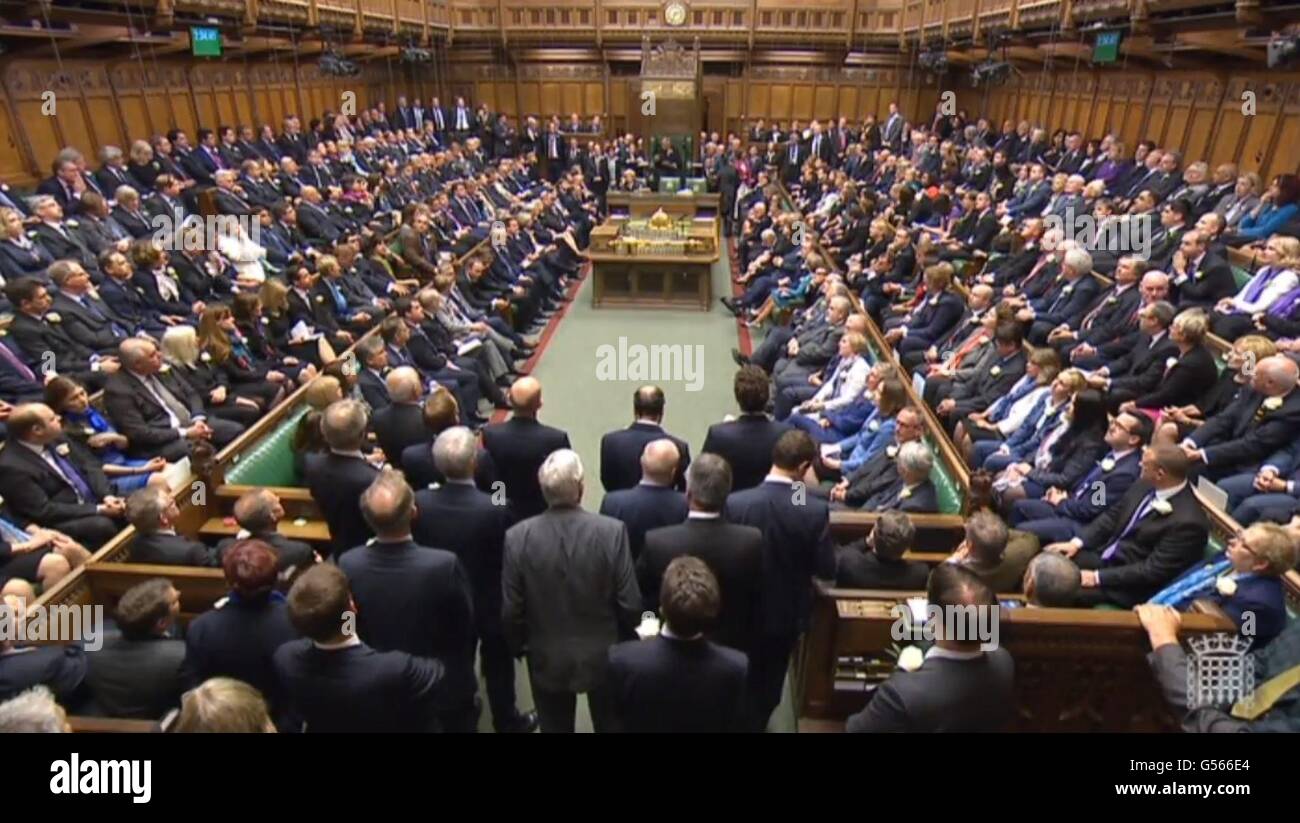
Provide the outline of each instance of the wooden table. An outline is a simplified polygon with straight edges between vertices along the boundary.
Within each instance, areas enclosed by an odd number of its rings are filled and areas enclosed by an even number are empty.
[[[615,249],[610,243],[618,234],[623,218],[613,218],[592,232],[592,241],[586,255],[593,263],[593,307],[685,308],[710,311],[713,297],[711,283],[713,265],[721,258],[721,242],[716,217],[710,221],[696,219],[693,231],[712,235],[713,252],[696,254],[629,254]]]

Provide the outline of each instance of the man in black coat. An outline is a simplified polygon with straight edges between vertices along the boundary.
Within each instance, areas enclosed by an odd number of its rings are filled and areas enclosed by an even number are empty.
[[[1241,392],[1228,408],[1212,417],[1194,431],[1182,444],[1190,459],[1202,465],[1197,467],[1211,479],[1220,480],[1239,474],[1254,475],[1262,462],[1284,446],[1295,442],[1295,432],[1300,431],[1300,391],[1295,390],[1300,376],[1300,367],[1287,356],[1277,355],[1258,361],[1249,388]]]
[[[654,529],[646,533],[644,548],[636,567],[645,610],[653,611],[659,607],[661,582],[670,563],[684,554],[704,560],[715,578],[721,594],[721,606],[716,619],[706,633],[710,640],[748,654],[756,647],[761,627],[761,600],[763,585],[763,534],[756,527],[729,523],[722,516],[722,510],[731,491],[732,473],[725,459],[706,451],[697,458],[688,473],[687,501],[690,508],[686,522]]]
[[[355,626],[356,609],[344,572],[332,564],[318,564],[302,574],[289,591],[289,620],[304,639],[282,645],[273,655],[273,667],[293,711],[305,721],[307,732],[409,733],[439,730],[437,709],[446,685],[443,662],[398,651],[380,652],[361,642]]]
[[[72,377],[92,391],[104,385],[106,376],[118,368],[118,360],[112,357],[101,357],[72,338],[63,327],[62,318],[57,312],[50,311],[53,301],[49,291],[38,279],[23,277],[8,283],[5,289],[5,295],[15,310],[13,319],[7,330],[10,340],[23,355],[23,359],[44,374],[52,371]]]
[[[704,561],[692,556],[673,559],[664,575],[661,599],[662,628],[658,636],[618,644],[609,649],[608,686],[621,731],[636,733],[676,733],[740,732],[745,730],[745,688],[748,665],[744,653],[714,643],[704,636],[719,613],[721,596],[718,583]]]
[[[634,394],[634,423],[627,428],[608,433],[601,439],[601,480],[606,493],[637,486],[642,474],[641,453],[651,441],[667,438],[678,447],[679,460],[671,485],[679,491],[685,489],[685,473],[690,461],[689,445],[684,441],[665,432],[662,426],[665,402],[663,390],[656,386],[648,385],[638,388]]]
[[[129,338],[119,346],[122,367],[109,378],[105,386],[105,408],[116,429],[128,438],[133,456],[161,456],[172,462],[188,455],[192,441],[210,441],[217,449],[233,441],[243,430],[237,422],[207,417],[202,398],[189,383],[170,371],[164,371],[161,352],[153,339]]]
[[[849,718],[845,730],[852,733],[889,732],[993,732],[1006,730],[1016,715],[1013,661],[1007,649],[982,650],[980,639],[960,640],[944,637],[941,631],[918,669],[897,671],[874,691],[865,709]],[[944,609],[998,609],[993,591],[970,571],[947,563],[937,566],[930,576],[927,589],[928,604]]]
[[[672,488],[673,479],[680,462],[677,445],[671,440],[664,438],[647,443],[640,457],[641,481],[633,487],[607,493],[601,503],[600,513],[622,521],[628,529],[630,551],[634,561],[639,557],[646,534],[651,529],[681,523],[687,516],[687,503],[683,494]]]
[[[465,568],[451,551],[416,544],[412,536],[412,521],[416,513],[414,493],[399,472],[385,472],[361,495],[361,511],[377,539],[348,552],[337,560],[346,575],[358,606],[358,632],[380,651],[396,650],[423,657],[440,659],[445,669],[445,690],[438,711],[445,731],[474,732],[479,712],[474,671],[475,628],[470,583]]]
[[[511,523],[508,507],[473,485],[480,453],[475,435],[465,427],[452,427],[438,436],[432,450],[443,483],[437,488],[417,490],[415,497],[417,516],[412,528],[416,542],[455,553],[468,576],[474,599],[474,615],[482,666],[494,728],[499,732],[531,732],[537,725],[536,712],[520,713],[516,707],[514,659],[507,646],[501,624],[502,568],[505,534]]]
[[[232,595],[191,621],[185,632],[186,657],[185,664],[192,688],[213,677],[230,677],[253,686],[267,699],[272,717],[281,731],[296,731],[299,723],[288,709],[288,700],[272,668],[272,656],[281,645],[297,639],[299,635],[290,623],[284,597],[273,595],[279,576],[279,562],[272,546],[259,539],[239,540],[223,554],[223,570]]]
[[[782,435],[774,449],[770,473],[758,487],[733,493],[728,499],[723,514],[729,521],[758,528],[765,538],[763,605],[764,619],[758,647],[750,656],[751,730],[762,731],[780,700],[790,656],[800,634],[807,628],[811,610],[813,577],[832,579],[834,575],[834,555],[829,533],[829,512],[826,502],[815,496],[809,496],[801,484],[816,456],[816,445],[806,433],[794,429]]]
[[[353,548],[364,544],[374,535],[362,515],[359,503],[361,496],[379,475],[378,469],[362,456],[360,449],[363,444],[368,421],[366,409],[358,400],[342,400],[329,406],[322,417],[322,431],[330,450],[323,454],[307,455],[305,470],[311,495],[326,518],[331,536],[330,552],[336,557]]]
[[[136,529],[136,534],[129,555],[132,562],[165,565],[216,566],[215,551],[206,545],[176,533],[176,524],[180,515],[179,509],[172,495],[163,489],[148,486],[132,493],[125,504],[127,518]]]
[[[7,419],[8,438],[0,454],[0,494],[16,518],[63,532],[92,550],[99,548],[123,528],[124,502],[112,494],[108,481],[92,457],[84,453],[79,445],[64,439],[60,419],[49,407],[41,403],[16,407]]]
[[[78,264],[72,261],[56,261],[48,272],[60,291],[54,296],[51,308],[60,318],[62,331],[77,344],[102,356],[114,355],[122,340],[131,335],[131,324],[119,316],[93,292],[90,275]]]
[[[402,469],[402,455],[405,449],[413,445],[426,442],[428,435],[424,425],[423,410],[420,398],[423,392],[419,373],[412,367],[400,367],[392,370],[385,379],[390,401],[388,405],[375,411],[373,418],[373,429],[388,463],[399,469]]]
[[[8,700],[35,686],[46,686],[62,706],[75,711],[86,698],[85,677],[87,666],[86,654],[80,644],[32,646],[17,647],[12,640],[0,638],[0,701]]]
[[[1110,603],[1127,608],[1146,601],[1202,558],[1209,535],[1209,522],[1187,479],[1190,465],[1187,455],[1177,446],[1152,446],[1143,451],[1139,481],[1069,542],[1050,544],[1043,549],[1071,557],[1081,569],[1080,605]]]
[[[789,424],[772,420],[765,412],[770,392],[769,378],[759,366],[743,366],[736,374],[734,380],[734,395],[742,412],[736,419],[710,425],[702,450],[722,456],[731,466],[733,489],[737,491],[755,487],[761,483],[771,464],[772,449],[783,434],[794,429]]]
[[[924,589],[931,568],[924,563],[904,560],[902,555],[912,548],[916,531],[907,514],[900,511],[887,511],[880,514],[866,539],[855,541],[836,550],[836,586],[843,588],[915,591]]]
[[[316,561],[316,554],[312,546],[307,543],[288,538],[278,532],[278,525],[285,515],[285,511],[278,495],[273,490],[262,488],[245,493],[236,502],[233,508],[233,515],[241,530],[238,536],[221,541],[216,548],[216,555],[219,563],[224,563],[226,553],[235,545],[246,540],[256,540],[266,544],[275,555],[278,569],[282,576],[304,569]]]
[[[106,639],[102,647],[88,656],[87,684],[100,714],[107,717],[149,720],[159,720],[171,709],[178,706],[186,685],[182,670],[186,655],[184,642],[169,635],[180,609],[180,594],[167,579],[155,578],[134,586],[123,593],[116,607],[115,618],[120,633]]]
[[[541,383],[534,378],[525,376],[510,387],[509,398],[513,412],[509,420],[489,425],[482,430],[483,442],[502,481],[514,519],[519,521],[540,513],[547,508],[538,482],[537,473],[547,456],[556,450],[570,448],[569,436],[563,431],[540,423],[536,417],[542,405]]]

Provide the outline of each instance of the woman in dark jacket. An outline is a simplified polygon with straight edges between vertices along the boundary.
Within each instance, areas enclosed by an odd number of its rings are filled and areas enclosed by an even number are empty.
[[[292,388],[292,383],[275,361],[259,361],[253,354],[239,330],[229,307],[218,303],[205,307],[198,328],[198,340],[202,357],[206,356],[211,363],[225,373],[232,391],[238,396],[254,400],[263,411],[271,409],[285,396],[286,388]]]
[[[61,416],[65,435],[85,446],[99,462],[114,489],[114,493],[124,497],[146,485],[153,474],[167,468],[167,461],[160,457],[149,459],[127,457],[129,440],[115,429],[110,421],[91,405],[85,388],[70,378],[58,375],[45,384],[45,403],[57,414]]]
[[[1178,346],[1178,355],[1167,359],[1162,376],[1154,389],[1126,400],[1118,406],[1119,411],[1132,413],[1140,409],[1160,410],[1166,407],[1177,407],[1196,404],[1217,379],[1218,373],[1213,354],[1206,348],[1204,341],[1209,328],[1206,315],[1199,311],[1184,311],[1175,317],[1170,329],[1170,340]]]
[[[180,325],[169,328],[163,335],[161,346],[167,364],[192,386],[204,399],[204,407],[209,414],[247,426],[254,424],[263,414],[263,407],[252,399],[236,395],[231,389],[230,380],[223,370],[212,363],[211,355],[200,350],[197,333],[192,326]]]
[[[1109,422],[1104,394],[1090,388],[1078,393],[1072,401],[1064,431],[1054,438],[1050,434],[1044,440],[1031,463],[1015,463],[1004,472],[1003,477],[1013,474],[1018,483],[1006,484],[1000,495],[1005,511],[1009,515],[1010,508],[1019,498],[1040,499],[1050,487],[1071,491],[1108,449],[1103,437]]]

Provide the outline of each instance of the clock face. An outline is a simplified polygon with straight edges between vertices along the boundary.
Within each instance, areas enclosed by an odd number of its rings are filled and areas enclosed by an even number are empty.
[[[664,9],[664,18],[666,23],[675,26],[679,26],[685,23],[687,15],[687,9],[683,2],[670,2]]]

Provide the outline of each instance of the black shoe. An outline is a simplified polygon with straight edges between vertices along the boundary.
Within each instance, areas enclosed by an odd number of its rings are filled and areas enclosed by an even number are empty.
[[[743,366],[750,364],[750,358],[744,355],[737,349],[733,348],[731,351],[733,359],[738,365]]]
[[[734,314],[738,314],[738,309],[733,299],[729,297],[723,296],[719,298],[719,301],[730,311]]]
[[[475,428],[487,425],[490,421],[490,419],[477,414],[475,414],[469,418],[469,426]]]
[[[527,711],[519,714],[513,722],[503,727],[499,727],[495,730],[499,733],[524,734],[534,732],[538,727],[538,717],[536,711]]]

